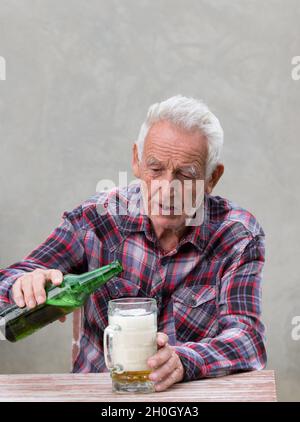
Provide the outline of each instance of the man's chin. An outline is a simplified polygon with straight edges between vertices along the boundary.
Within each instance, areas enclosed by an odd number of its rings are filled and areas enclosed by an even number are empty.
[[[185,221],[186,217],[181,215],[163,215],[159,214],[161,215],[151,215],[151,219],[154,224],[166,229],[174,229],[182,227],[185,223]]]

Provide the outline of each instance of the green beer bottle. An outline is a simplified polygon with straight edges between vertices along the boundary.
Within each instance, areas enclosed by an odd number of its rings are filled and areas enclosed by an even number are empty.
[[[98,269],[81,274],[82,275],[66,274],[63,278],[63,282],[58,286],[52,286],[46,289],[47,298],[45,303],[32,309],[24,308],[20,308],[16,305],[10,305],[0,312],[0,329],[7,340],[15,342],[28,336],[39,329],[72,312],[77,308],[82,306],[90,294],[114,276],[123,270],[119,261],[113,261],[113,262]]]

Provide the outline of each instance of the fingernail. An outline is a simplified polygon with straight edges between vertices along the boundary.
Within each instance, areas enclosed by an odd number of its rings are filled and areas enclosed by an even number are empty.
[[[29,299],[28,305],[29,303],[29,307],[34,307],[35,305],[34,301],[30,300]]]
[[[22,307],[26,306],[25,305],[24,301],[20,300],[17,302],[17,305],[22,308]]]
[[[157,380],[157,375],[155,374],[150,374],[150,379],[154,381]]]
[[[156,361],[155,360],[151,360],[150,359],[149,364],[151,367],[155,367],[156,365]]]
[[[44,302],[44,298],[41,296],[40,295],[37,299],[38,304],[42,304]]]

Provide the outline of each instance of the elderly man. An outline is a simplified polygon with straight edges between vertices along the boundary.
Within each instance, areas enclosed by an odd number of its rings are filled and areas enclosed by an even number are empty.
[[[264,327],[261,321],[261,283],[264,260],[264,232],[253,215],[229,200],[210,194],[225,170],[220,158],[223,141],[223,132],[219,122],[203,102],[178,95],[151,106],[133,149],[133,172],[140,182],[127,187],[98,193],[72,211],[63,213],[63,221],[42,244],[21,261],[0,272],[0,299],[8,303],[14,301],[21,307],[26,305],[31,308],[46,301],[44,285],[49,281],[58,286],[61,282],[63,274],[68,272],[79,273],[105,265],[117,258],[122,262],[124,270],[120,277],[116,277],[97,290],[86,303],[79,352],[72,372],[100,372],[106,370],[103,354],[103,331],[107,323],[107,303],[112,298],[144,296],[157,298],[158,307],[158,352],[147,361],[152,370],[150,377],[155,383],[156,391],[162,391],[179,382],[263,368],[266,362],[264,339]],[[189,214],[182,199],[183,210],[178,214],[173,191],[168,205],[164,204],[161,189],[155,202],[151,185],[154,181],[177,182],[182,186],[186,180],[192,183],[193,204],[197,201],[196,180],[203,180],[202,218],[199,224],[187,224]],[[119,210],[134,199],[141,198],[141,211],[133,213],[112,212],[112,202]],[[159,209],[154,213],[154,205]]]

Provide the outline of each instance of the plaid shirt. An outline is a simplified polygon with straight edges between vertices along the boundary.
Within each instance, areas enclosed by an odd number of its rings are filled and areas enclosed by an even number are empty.
[[[144,296],[156,298],[158,306],[158,330],[169,335],[169,344],[175,347],[185,369],[184,381],[228,374],[233,372],[262,369],[266,363],[266,353],[264,343],[264,327],[261,321],[261,284],[264,261],[264,232],[253,215],[230,201],[219,196],[204,195],[204,219],[201,225],[190,228],[173,251],[165,253],[160,247],[148,216],[142,213],[122,215],[115,215],[110,210],[112,203],[118,207],[125,206],[134,196],[140,196],[139,183],[128,187],[98,193],[70,212],[64,212],[62,222],[45,241],[20,262],[0,271],[0,300],[7,303],[12,302],[11,285],[21,274],[39,268],[56,268],[63,272],[82,273],[107,264],[116,259],[121,261],[124,271],[101,287],[89,298],[85,305],[79,352],[73,367],[73,372],[98,372],[107,371],[103,355],[103,332],[107,324],[107,311],[108,301],[113,298]],[[99,214],[99,206],[107,209],[106,214]]]

